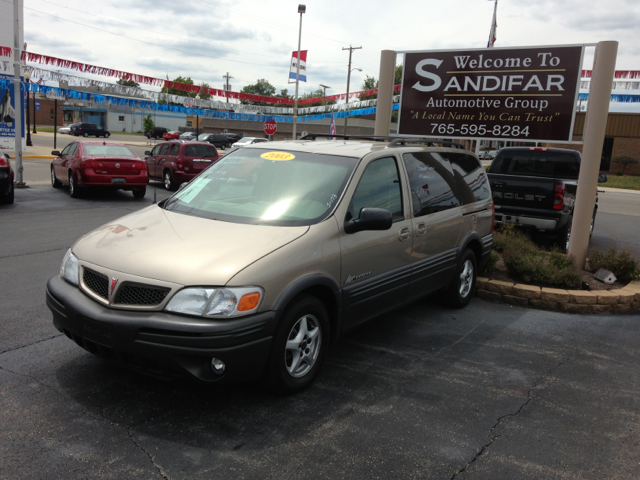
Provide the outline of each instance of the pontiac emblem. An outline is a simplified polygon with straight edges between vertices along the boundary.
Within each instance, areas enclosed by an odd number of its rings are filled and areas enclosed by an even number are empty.
[[[118,281],[118,279],[116,278],[112,278],[111,283],[110,289],[110,293],[113,293],[113,291]]]
[[[118,163],[116,163],[115,166],[116,168],[120,168],[120,164]]]

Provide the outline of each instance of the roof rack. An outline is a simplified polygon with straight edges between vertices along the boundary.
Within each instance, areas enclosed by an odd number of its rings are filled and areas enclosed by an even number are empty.
[[[466,150],[465,146],[460,143],[448,141],[440,141],[427,138],[397,138],[397,137],[389,143],[388,147],[405,146],[408,144],[416,144],[418,143],[433,147],[434,146],[439,146],[457,148],[461,149]]]
[[[328,134],[308,133],[308,134],[300,138],[300,140],[314,140],[317,138],[338,138],[346,140],[354,139],[357,140],[363,140],[382,141],[380,142],[388,141],[395,137],[386,136],[356,135],[332,134]]]
[[[466,149],[463,144],[449,141],[442,141],[426,138],[405,137],[387,136],[350,135],[330,134],[324,134],[310,133],[300,138],[300,140],[314,140],[317,138],[337,138],[347,140],[367,140],[383,142],[391,142],[386,146],[390,148],[400,146],[405,146],[408,144],[425,144],[428,146],[439,146],[457,148],[465,150]]]

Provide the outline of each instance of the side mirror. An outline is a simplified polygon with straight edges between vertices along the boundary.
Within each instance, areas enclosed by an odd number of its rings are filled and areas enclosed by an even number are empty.
[[[599,174],[598,179],[598,183],[606,183],[607,181],[607,175],[605,174]]]
[[[151,155],[151,151],[146,151],[145,150],[144,155],[149,156]]]
[[[55,150],[51,152],[51,155],[57,156],[57,157],[61,156],[61,155],[60,151]]]
[[[391,214],[388,210],[379,208],[362,208],[360,212],[360,218],[346,221],[344,226],[345,232],[349,234],[364,231],[381,231],[390,229],[393,223]]]

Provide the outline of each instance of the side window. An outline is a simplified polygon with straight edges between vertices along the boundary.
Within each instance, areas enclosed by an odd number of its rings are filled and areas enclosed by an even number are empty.
[[[73,156],[76,152],[78,148],[78,144],[74,143],[69,146],[71,147],[68,153],[66,154],[69,156]]]
[[[160,149],[159,154],[160,155],[167,155],[167,154],[169,150],[170,144],[163,144]]]
[[[154,147],[151,152],[151,156],[155,156],[159,154],[158,153],[162,145],[158,145]]]
[[[382,158],[374,161],[367,166],[364,172],[352,199],[349,210],[353,218],[360,218],[360,213],[361,209],[366,207],[373,208],[382,208],[390,211],[393,219],[403,218],[402,201],[398,170],[396,162],[393,158]]]
[[[490,196],[490,191],[487,177],[483,168],[478,160],[474,157],[470,155],[462,153],[441,153],[441,155],[449,160],[456,177],[461,176],[469,190],[465,192],[462,199],[465,204],[488,199]]]
[[[70,151],[72,146],[76,144],[71,143],[64,148],[61,153],[61,156],[65,156],[69,154],[69,150]]]
[[[178,144],[172,144],[171,147],[169,154],[171,156],[177,156],[180,148],[180,145]]]
[[[456,182],[453,170],[449,162],[436,153],[419,152],[403,155],[410,182],[413,211],[416,217],[438,212],[460,206],[460,202],[454,193]]]

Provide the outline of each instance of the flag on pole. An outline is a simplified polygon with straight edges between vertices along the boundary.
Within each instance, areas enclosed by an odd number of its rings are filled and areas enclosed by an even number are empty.
[[[335,119],[333,111],[331,114],[330,133],[332,135],[336,135]]]
[[[494,11],[492,23],[488,42],[487,48],[491,48],[494,47],[494,44],[497,38],[496,36],[497,26],[497,0],[495,0]]]
[[[307,82],[307,72],[306,67],[307,55],[307,51],[300,50],[300,66],[299,81],[303,82]],[[289,78],[289,83],[295,83],[297,71],[297,60],[298,52],[294,50],[292,57]]]

